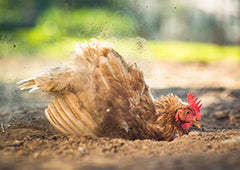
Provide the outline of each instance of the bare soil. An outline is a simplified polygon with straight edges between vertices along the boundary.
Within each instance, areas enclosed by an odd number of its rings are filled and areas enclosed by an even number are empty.
[[[163,141],[143,140],[138,140],[132,141],[119,138],[114,139],[104,138],[96,138],[88,136],[63,135],[55,130],[48,122],[44,116],[43,112],[48,103],[52,98],[47,95],[22,93],[15,89],[15,82],[38,71],[42,66],[46,65],[46,61],[31,60],[27,61],[0,60],[1,67],[0,100],[0,169],[87,169],[91,170],[96,169],[166,169],[170,170],[175,169],[194,169],[198,170],[203,169],[240,169],[240,65],[231,63],[182,63],[150,62],[139,62],[140,67],[144,70],[146,79],[152,88],[152,93],[156,98],[171,92],[186,100],[186,96],[188,92],[192,92],[202,99],[203,103],[202,116],[202,130],[195,127],[189,128],[190,134],[179,137],[170,142]],[[9,63],[15,63],[14,68]],[[32,73],[26,72],[32,68]]]

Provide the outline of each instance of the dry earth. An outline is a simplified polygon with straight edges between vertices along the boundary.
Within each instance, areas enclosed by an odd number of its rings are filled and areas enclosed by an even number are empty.
[[[71,135],[65,136],[55,131],[47,121],[43,113],[45,107],[50,100],[50,96],[44,95],[22,93],[15,89],[15,81],[34,75],[42,66],[49,65],[57,62],[53,61],[47,61],[32,60],[2,60],[0,62],[1,81],[0,88],[0,134],[0,169],[87,169],[91,170],[96,169],[170,169],[194,169],[198,170],[203,169],[240,169],[240,76],[240,64],[224,63],[193,63],[139,62],[140,67],[144,70],[146,78],[152,88],[152,93],[156,97],[172,92],[185,100],[188,92],[192,92],[202,99],[203,103],[202,115],[202,130],[192,126],[189,134],[175,139],[171,142],[147,140],[139,140],[131,141],[122,139],[96,138],[88,136],[77,136]]]

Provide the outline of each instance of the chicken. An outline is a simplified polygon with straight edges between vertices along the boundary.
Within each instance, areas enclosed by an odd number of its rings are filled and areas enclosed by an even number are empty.
[[[30,89],[30,93],[38,91],[46,92],[54,96],[52,103],[48,103],[48,107],[45,111],[45,114],[50,123],[57,129],[65,134],[88,135],[101,137],[120,138],[118,137],[132,140],[137,139],[144,139],[165,140],[170,141],[177,137],[188,133],[187,129],[194,124],[201,129],[201,123],[200,100],[194,97],[190,92],[187,97],[187,103],[183,102],[176,96],[172,94],[162,97],[158,100],[153,99],[148,86],[144,80],[143,73],[137,68],[136,64],[129,65],[116,51],[104,44],[92,39],[90,43],[86,42],[81,44],[77,44],[74,53],[76,56],[70,64],[56,66],[37,76],[32,78],[20,81],[16,84],[20,90]]]

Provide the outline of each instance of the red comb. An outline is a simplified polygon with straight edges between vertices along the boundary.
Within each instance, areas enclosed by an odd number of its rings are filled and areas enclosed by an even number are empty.
[[[202,105],[201,103],[200,105],[201,101],[200,99],[197,103],[198,98],[197,97],[194,99],[195,96],[191,93],[189,93],[187,97],[187,101],[189,105],[190,105],[195,112],[198,117],[201,118],[201,117],[200,109]]]

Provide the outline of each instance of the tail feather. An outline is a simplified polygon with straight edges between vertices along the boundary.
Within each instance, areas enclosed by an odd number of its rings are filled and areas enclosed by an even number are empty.
[[[42,91],[36,86],[33,86],[32,89],[29,90],[29,93],[38,93]]]
[[[36,86],[35,77],[33,78],[25,79],[17,82],[16,84],[18,86],[16,87],[22,90],[26,89],[37,88]]]

